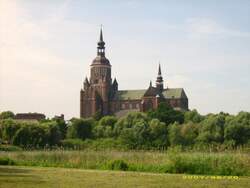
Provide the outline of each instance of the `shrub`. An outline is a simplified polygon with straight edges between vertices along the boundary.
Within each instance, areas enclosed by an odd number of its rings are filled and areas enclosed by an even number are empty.
[[[0,165],[14,165],[14,161],[7,157],[0,157]]]
[[[76,119],[71,120],[71,123],[67,131],[67,138],[76,138],[83,139],[91,138],[92,134],[92,129],[94,122],[94,120],[92,119],[78,119],[74,118]]]
[[[128,170],[129,166],[128,165],[125,161],[121,160],[111,160],[113,161],[109,161],[106,166],[106,169],[111,170],[120,170],[124,171]]]

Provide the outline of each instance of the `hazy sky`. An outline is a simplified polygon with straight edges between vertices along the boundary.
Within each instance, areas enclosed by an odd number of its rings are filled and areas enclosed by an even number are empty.
[[[158,62],[161,61],[164,84],[171,88],[180,87],[184,88],[188,96],[190,109],[196,109],[203,114],[223,111],[231,113],[236,113],[242,110],[250,111],[250,0],[244,0],[190,0],[138,1],[128,0],[124,1],[64,0],[0,0],[0,111],[11,110],[15,112],[41,112],[50,117],[63,113],[67,118],[79,116],[79,94],[85,75],[89,76],[89,66],[96,55],[96,43],[98,39],[100,24],[104,25],[104,39],[106,43],[106,54],[112,65],[112,75],[118,79],[119,89],[147,89],[150,80],[155,82],[157,71]]]

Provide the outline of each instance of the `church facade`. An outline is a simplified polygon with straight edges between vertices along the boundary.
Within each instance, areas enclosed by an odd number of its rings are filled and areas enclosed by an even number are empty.
[[[153,86],[151,82],[147,89],[135,90],[118,90],[118,83],[116,79],[112,79],[111,74],[111,65],[109,61],[105,55],[105,43],[103,39],[103,34],[101,28],[99,41],[97,44],[97,57],[95,58],[90,66],[90,78],[86,78],[83,84],[83,87],[80,91],[80,117],[84,118],[93,116],[97,113],[101,113],[103,115],[111,115],[122,116],[126,114],[131,111],[139,111],[143,112],[147,111],[151,109],[156,109],[160,102],[165,102],[176,110],[180,110],[184,111],[188,110],[188,99],[183,88],[164,88],[163,79],[160,64],[158,69],[158,73],[155,86]]]

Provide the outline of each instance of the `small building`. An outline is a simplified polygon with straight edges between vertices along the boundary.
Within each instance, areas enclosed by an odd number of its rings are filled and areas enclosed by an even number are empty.
[[[15,120],[24,121],[38,121],[43,120],[47,117],[43,114],[39,113],[17,113],[14,118]]]

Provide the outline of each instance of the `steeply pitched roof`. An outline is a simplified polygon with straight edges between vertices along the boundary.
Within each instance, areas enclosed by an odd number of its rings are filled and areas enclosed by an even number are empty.
[[[140,100],[145,94],[147,90],[120,90],[116,92],[115,97],[116,100]],[[187,97],[183,88],[167,88],[169,89],[164,89],[164,91],[162,93],[163,97],[168,98],[166,99],[177,98],[187,98]]]
[[[162,93],[164,97],[168,99],[173,98],[187,98],[187,97],[183,88],[167,88],[169,89],[164,89],[164,91]]]
[[[159,92],[157,88],[153,87],[150,85],[150,86],[146,91],[144,94],[144,97],[152,97],[153,95],[153,97],[157,95],[158,93],[159,95]]]
[[[147,90],[120,90],[116,92],[115,99],[120,100],[136,100],[136,99],[140,100],[143,96],[146,91]]]

